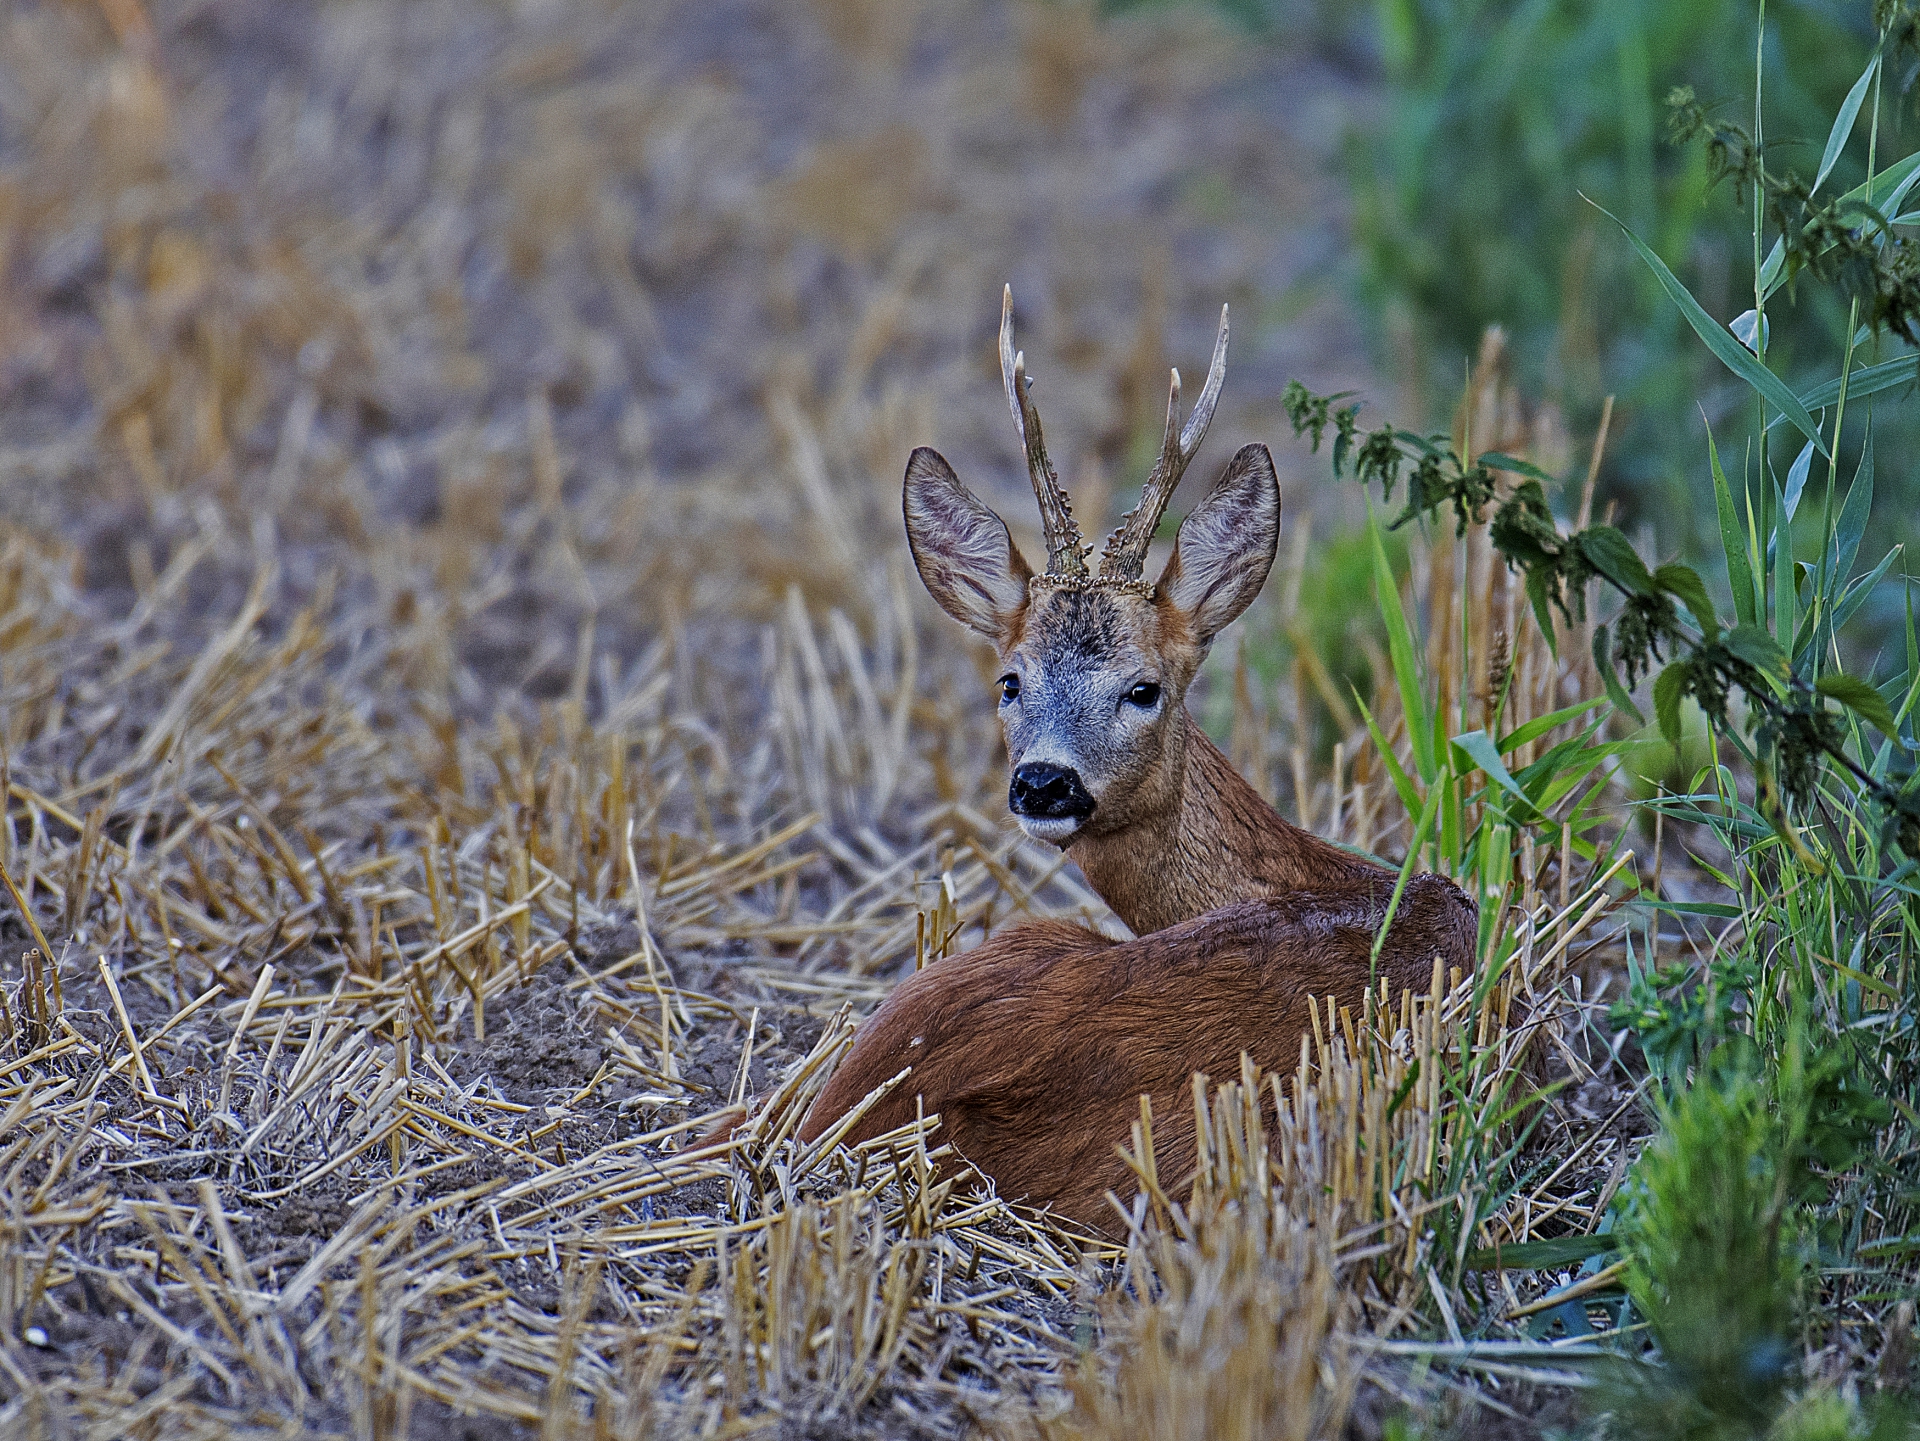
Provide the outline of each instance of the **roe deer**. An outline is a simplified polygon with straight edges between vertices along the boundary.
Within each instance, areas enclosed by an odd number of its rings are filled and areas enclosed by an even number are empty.
[[[942,1135],[1007,1197],[1045,1206],[1096,1230],[1114,1224],[1105,1193],[1132,1194],[1116,1147],[1127,1140],[1143,1093],[1154,1101],[1159,1173],[1177,1181],[1195,1164],[1190,1075],[1236,1075],[1243,1051],[1267,1071],[1295,1064],[1315,996],[1361,999],[1395,874],[1284,821],[1233,768],[1187,713],[1183,698],[1214,637],[1256,598],[1275,556],[1281,495],[1269,451],[1256,443],[1237,452],[1217,486],[1180,526],[1172,556],[1156,584],[1141,579],[1148,544],[1211,419],[1224,377],[1228,330],[1225,307],[1207,379],[1190,417],[1180,426],[1180,374],[1173,372],[1163,447],[1137,506],[1107,542],[1097,575],[1048,459],[1022,356],[1013,353],[1010,287],[1004,301],[999,345],[1006,391],[1039,505],[1048,557],[1045,573],[1032,572],[1000,518],[967,491],[935,450],[915,449],[905,472],[906,533],[922,580],[946,613],[994,643],[1001,661],[999,712],[1011,767],[1010,808],[1027,834],[1065,849],[1137,939],[1119,942],[1061,921],[1026,924],[930,965],[901,983],[866,1023],[800,1129],[814,1140],[877,1086],[910,1065],[911,1075],[863,1116],[847,1139],[858,1142],[912,1119],[917,1098],[942,1117]],[[1429,988],[1434,960],[1466,970],[1474,961],[1475,909],[1447,879],[1424,873],[1409,880],[1372,973],[1394,990]]]

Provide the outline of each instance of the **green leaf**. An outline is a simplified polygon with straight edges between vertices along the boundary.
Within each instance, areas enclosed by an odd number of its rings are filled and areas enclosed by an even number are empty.
[[[1549,571],[1546,564],[1529,567],[1526,576],[1525,589],[1539,628],[1546,640],[1553,655],[1557,659],[1557,638],[1551,611],[1551,600],[1549,592]]]
[[[1680,713],[1688,670],[1687,662],[1677,660],[1665,666],[1656,679],[1653,688],[1653,701],[1656,717],[1661,733],[1669,744],[1678,747],[1682,737]]]
[[[1900,992],[1883,980],[1863,972],[1858,969],[1836,961],[1827,961],[1832,969],[1848,979],[1857,983],[1870,991],[1895,1001],[1900,1000]]]
[[[1757,620],[1752,569],[1749,563],[1747,547],[1710,427],[1707,436],[1720,533],[1736,610],[1736,619],[1743,623],[1751,623]]]
[[[1815,685],[1820,693],[1843,704],[1890,738],[1897,737],[1898,726],[1889,703],[1872,684],[1864,679],[1839,672],[1831,672],[1819,678]]]
[[[1570,540],[1600,573],[1629,594],[1644,595],[1652,593],[1654,586],[1652,575],[1624,535],[1611,525],[1593,525]]]
[[[1920,358],[1908,353],[1895,359],[1854,371],[1847,379],[1847,393],[1851,401],[1920,381]],[[1810,411],[1818,410],[1837,402],[1842,382],[1837,378],[1810,390],[1800,397],[1802,404]]]
[[[1619,741],[1600,746],[1592,746],[1563,765],[1542,788],[1534,805],[1543,813],[1551,812],[1562,800],[1580,786],[1590,774],[1612,756],[1625,754],[1633,750],[1637,743],[1632,741]],[[1575,824],[1576,834],[1582,827],[1579,818],[1589,804],[1605,787],[1597,786],[1589,789],[1588,793],[1565,819]]]
[[[1782,380],[1707,313],[1655,253],[1622,222],[1603,207],[1595,207],[1618,225],[1689,323],[1715,356],[1814,442],[1822,455],[1828,454],[1817,423]]]
[[[1897,546],[1888,551],[1874,570],[1852,582],[1833,611],[1828,633],[1840,631],[1864,601],[1869,598],[1893,562],[1901,554],[1901,547]]]
[[[1880,64],[1881,52],[1877,47],[1866,67],[1847,95],[1834,120],[1812,189],[1816,191],[1833,168],[1850,136],[1869,86]]]
[[[1823,614],[1818,597],[1813,597],[1810,604],[1801,612],[1788,652],[1793,666],[1799,668],[1823,633],[1828,633],[1823,626]],[[1798,579],[1804,580],[1812,575],[1811,567],[1796,561],[1795,568]]]
[[[1538,760],[1516,772],[1515,778],[1540,812],[1546,812],[1580,783],[1582,779],[1611,755],[1626,753],[1635,742],[1624,741],[1593,745],[1593,738],[1604,725],[1603,718],[1591,723],[1580,735],[1554,746]]]
[[[1760,671],[1779,680],[1784,680],[1788,674],[1787,657],[1774,636],[1766,629],[1756,623],[1744,623],[1726,634],[1725,643],[1728,650]]]
[[[1658,588],[1680,599],[1692,613],[1709,641],[1717,636],[1719,627],[1717,615],[1702,579],[1691,567],[1679,564],[1668,564],[1660,567],[1654,572],[1653,579]]]
[[[1413,640],[1375,519],[1369,506],[1367,526],[1373,550],[1375,588],[1379,608],[1388,633],[1390,661],[1397,680],[1416,766],[1424,782],[1432,784],[1435,768],[1432,728],[1421,684],[1420,671]]]
[[[1497,746],[1503,756],[1601,704],[1603,697],[1592,697],[1528,722],[1501,738]]]
[[[1810,471],[1813,449],[1812,443],[1808,441],[1790,467],[1783,498],[1786,516],[1790,520],[1795,513]]]
[[[1531,807],[1531,801],[1508,771],[1492,738],[1485,730],[1476,730],[1452,738],[1452,744],[1466,757],[1471,765],[1461,767],[1463,771],[1476,767],[1484,771],[1490,780]]]
[[[1596,628],[1593,639],[1593,657],[1609,698],[1617,709],[1630,716],[1637,725],[1645,725],[1645,718],[1619,679],[1612,660],[1608,626],[1603,624]]]
[[[1864,191],[1870,185],[1875,186],[1898,175],[1898,182],[1886,193],[1875,200],[1870,194],[1864,197],[1884,214],[1896,213],[1904,200],[1920,180],[1920,152],[1904,159],[1856,189]]]
[[[1836,524],[1829,563],[1830,573],[1844,580],[1850,575],[1869,520],[1874,492],[1874,451],[1873,434],[1870,428],[1864,438],[1855,476]]]
[[[1491,469],[1521,474],[1550,485],[1559,485],[1559,479],[1531,462],[1499,452],[1488,451],[1478,457],[1478,463]]]

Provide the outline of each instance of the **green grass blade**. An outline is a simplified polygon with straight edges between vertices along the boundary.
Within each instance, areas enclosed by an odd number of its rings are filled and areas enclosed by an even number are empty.
[[[1424,804],[1418,785],[1405,771],[1363,699],[1356,690],[1352,696],[1361,713],[1377,751],[1387,768],[1389,776],[1404,807],[1411,814],[1417,814]]]
[[[1864,439],[1857,469],[1832,537],[1828,568],[1838,581],[1843,581],[1850,575],[1869,520],[1874,490],[1874,447],[1872,430],[1868,429]]]
[[[1873,571],[1853,582],[1836,605],[1831,619],[1831,630],[1836,631],[1842,629],[1855,612],[1869,598],[1901,552],[1901,548],[1896,546],[1885,555]]]
[[[1617,741],[1594,747],[1563,764],[1540,793],[1536,804],[1543,814],[1549,812],[1566,796],[1576,789],[1589,774],[1612,756],[1626,753],[1634,748],[1634,741]],[[1582,806],[1566,819],[1572,821],[1586,803],[1583,799]]]
[[[1390,662],[1398,685],[1417,770],[1425,783],[1432,787],[1437,773],[1432,725],[1421,682],[1419,659],[1374,515],[1369,507],[1367,527],[1373,551],[1376,598],[1388,633]]]
[[[1417,864],[1433,824],[1440,799],[1452,787],[1439,783],[1440,777],[1435,777],[1435,784],[1431,785],[1413,830],[1406,856],[1400,869],[1383,918],[1374,938],[1369,960],[1369,989],[1377,982],[1377,963],[1405,888]]]
[[[1480,454],[1478,462],[1490,468],[1524,475],[1555,487],[1560,485],[1560,479],[1532,462],[1500,452],[1491,451]]]
[[[1467,1268],[1475,1270],[1500,1269],[1526,1270],[1537,1269],[1560,1269],[1586,1260],[1592,1257],[1610,1254],[1618,1249],[1619,1239],[1608,1235],[1590,1234],[1564,1237],[1472,1251],[1467,1255]]]
[[[1577,755],[1605,753],[1607,746],[1589,748],[1590,744],[1606,725],[1606,717],[1600,717],[1586,725],[1580,734],[1559,743],[1533,762],[1515,772],[1515,778],[1527,795],[1538,804],[1538,798],[1547,783],[1570,766]]]
[[[1738,622],[1753,623],[1757,618],[1753,572],[1748,562],[1748,548],[1709,425],[1707,433],[1710,460],[1721,539]]]
[[[1907,696],[1893,716],[1903,726],[1914,709],[1914,702],[1920,702],[1920,629],[1914,628],[1914,589],[1911,578],[1907,578],[1907,672],[1912,678],[1907,688]]]
[[[1463,803],[1462,788],[1448,772],[1444,781],[1436,779],[1435,790],[1441,793],[1438,846],[1439,856],[1443,858],[1441,867],[1447,875],[1462,876],[1466,869],[1466,848],[1463,844]]]
[[[1773,633],[1791,653],[1797,626],[1796,602],[1797,598],[1794,578],[1792,533],[1790,519],[1777,481],[1773,481],[1775,533],[1773,539],[1774,600]]]
[[[1920,697],[1920,631],[1917,631],[1912,586],[1910,582],[1906,587],[1905,622],[1905,638],[1907,655],[1908,673],[1912,680],[1907,694],[1896,714],[1898,722],[1904,724]]]
[[[1920,180],[1920,152],[1898,163],[1874,179],[1871,183],[1876,186],[1893,176],[1899,176],[1897,183],[1881,199],[1869,201],[1884,213],[1895,212]],[[1866,183],[1857,189],[1865,190]]]

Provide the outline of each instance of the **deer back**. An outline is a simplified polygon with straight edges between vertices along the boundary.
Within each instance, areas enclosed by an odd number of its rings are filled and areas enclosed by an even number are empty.
[[[1427,992],[1436,955],[1449,965],[1473,954],[1474,909],[1451,883],[1427,874],[1411,880],[1375,966],[1369,954],[1393,882],[1331,892],[1300,891],[1224,907],[1138,939],[1117,942],[1064,922],[1032,922],[932,964],[903,982],[863,1026],[851,1051],[802,1123],[802,1138],[814,1139],[876,1087],[908,1066],[912,1075],[862,1117],[847,1139],[856,1143],[912,1120],[917,1104],[942,1117],[941,1137],[994,1182],[1000,1196],[1049,1207],[1083,1226],[1112,1232],[1118,1220],[1105,1197],[1131,1198],[1135,1185],[1116,1148],[1127,1143],[1142,1094],[1152,1098],[1159,1172],[1166,1183],[1184,1188],[1195,1160],[1190,1077],[1237,1075],[1242,1052],[1267,1070],[1291,1070],[1312,1027],[1310,1009],[1321,996],[1354,1005],[1382,979],[1395,1002],[1403,989]]]

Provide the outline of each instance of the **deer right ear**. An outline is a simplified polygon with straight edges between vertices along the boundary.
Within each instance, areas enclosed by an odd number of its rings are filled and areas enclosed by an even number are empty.
[[[1195,635],[1206,643],[1250,605],[1266,581],[1276,554],[1281,506],[1278,479],[1267,447],[1250,443],[1235,454],[1220,482],[1180,525],[1173,554],[1158,585],[1157,593],[1186,615]]]
[[[966,490],[944,458],[931,448],[921,447],[912,452],[905,475],[903,506],[910,548],[923,583],[936,602],[954,619],[998,644],[1003,644],[1027,602],[1031,570],[1015,546],[1003,520]]]

